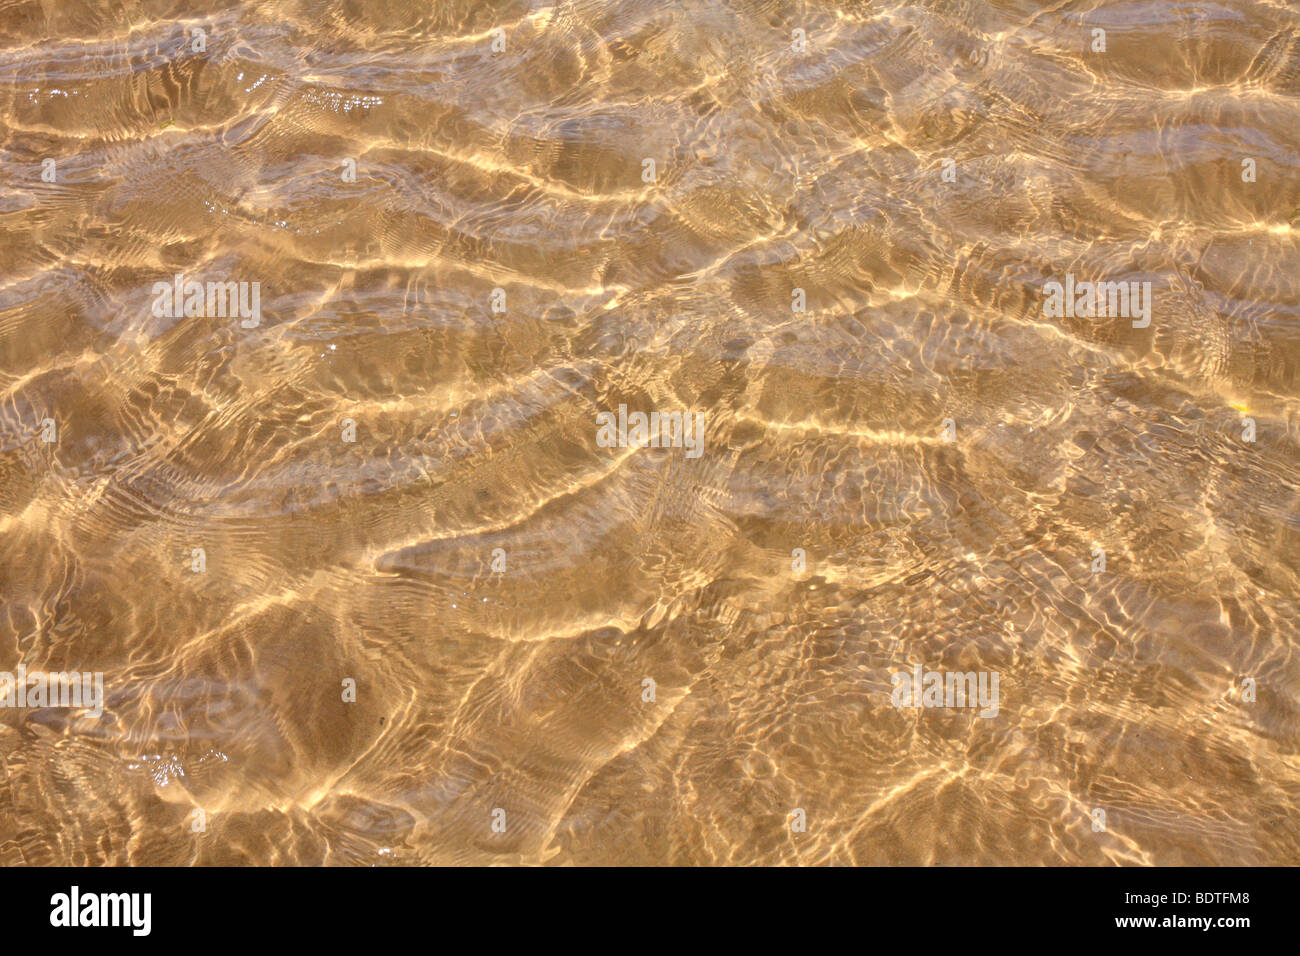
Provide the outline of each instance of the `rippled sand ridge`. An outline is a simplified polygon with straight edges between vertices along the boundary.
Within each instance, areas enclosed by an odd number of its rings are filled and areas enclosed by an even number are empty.
[[[1300,6],[1281,0],[877,0],[432,0],[12,1],[0,16],[0,864],[792,864],[1298,864],[1300,850]],[[26,695],[31,673],[102,674],[99,706]],[[997,693],[993,707],[920,693],[933,673]]]

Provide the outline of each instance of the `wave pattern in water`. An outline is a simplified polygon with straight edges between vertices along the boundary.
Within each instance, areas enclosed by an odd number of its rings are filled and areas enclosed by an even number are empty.
[[[332,0],[127,5],[63,0],[0,9],[0,668],[104,672],[104,714],[48,706],[0,708],[0,862],[7,864],[806,863],[1300,863],[1296,625],[1300,609],[1300,13],[1286,2],[783,2],[779,0],[349,3]],[[914,668],[998,674],[999,712],[894,707],[892,675]],[[704,449],[601,447],[595,415],[618,409],[704,412]],[[1151,282],[1151,324],[1045,312],[1044,289],[1065,279]],[[260,284],[260,321],[154,314],[152,288],[174,277]]]

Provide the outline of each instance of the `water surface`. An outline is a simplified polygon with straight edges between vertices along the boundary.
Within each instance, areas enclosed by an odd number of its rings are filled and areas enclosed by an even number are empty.
[[[5,3],[0,21],[0,670],[103,671],[105,710],[0,707],[0,864],[1271,864],[1300,862],[1300,468],[1300,10],[1277,0],[797,2],[718,0],[119,2]],[[893,706],[892,675],[915,668],[999,675],[999,713]],[[618,410],[705,413],[704,451],[599,445],[595,415]],[[1151,283],[1151,321],[1044,313],[1045,284],[1076,280]],[[260,318],[155,315],[155,282],[259,282]]]

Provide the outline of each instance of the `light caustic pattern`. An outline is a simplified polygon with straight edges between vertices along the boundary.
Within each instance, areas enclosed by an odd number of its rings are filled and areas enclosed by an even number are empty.
[[[103,672],[103,716],[68,707],[0,707],[0,864],[1300,863],[1300,669],[1295,642],[1300,611],[1300,11],[1281,0],[1174,2],[647,0],[117,2],[8,3],[0,19],[0,669]],[[891,675],[917,668],[999,675],[998,711],[893,706]],[[1151,323],[1043,308],[1044,285],[1065,280],[1152,283]],[[154,286],[178,275],[199,282],[259,283],[261,321],[155,310]],[[597,442],[597,413],[704,413],[703,451]]]

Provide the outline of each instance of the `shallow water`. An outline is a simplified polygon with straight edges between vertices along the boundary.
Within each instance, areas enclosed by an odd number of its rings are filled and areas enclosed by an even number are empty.
[[[103,715],[72,707],[0,707],[0,863],[1300,864],[1300,467],[1300,7],[1276,1],[747,3],[743,1],[60,3],[0,7],[0,669],[103,672]],[[893,675],[916,667],[998,676],[997,715],[967,707],[895,707]],[[1047,313],[1045,289],[1068,279],[1151,283],[1149,321]],[[605,447],[596,414],[629,410],[705,414],[698,457],[683,447]],[[175,277],[259,285],[259,316],[157,315],[157,292]]]

